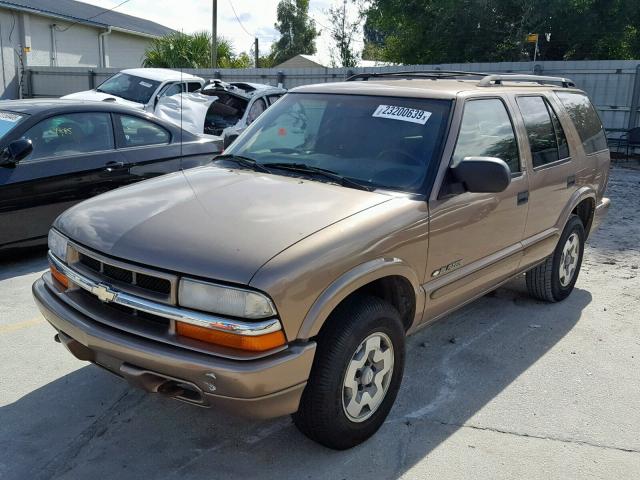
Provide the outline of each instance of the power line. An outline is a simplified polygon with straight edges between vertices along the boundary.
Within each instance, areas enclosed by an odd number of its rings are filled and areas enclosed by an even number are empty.
[[[247,35],[253,38],[254,36],[253,34],[249,33],[250,32],[246,29],[238,16],[231,0],[228,0],[228,2],[231,7],[235,17],[237,21],[240,26],[244,31]]]
[[[125,0],[113,7],[102,11],[97,14],[92,16],[85,19],[81,19],[76,21],[67,27],[63,29],[57,28],[57,31],[64,32],[68,30],[79,23],[86,22],[104,14],[112,11],[127,3],[132,0]]]

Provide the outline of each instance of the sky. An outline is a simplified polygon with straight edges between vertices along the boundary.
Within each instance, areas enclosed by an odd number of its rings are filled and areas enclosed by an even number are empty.
[[[278,33],[275,29],[277,0],[218,0],[218,34],[232,41],[237,54],[243,51],[249,53],[255,36],[259,37],[260,52],[268,52],[272,43],[278,38]],[[211,29],[212,0],[132,0],[116,9],[116,11],[147,19],[186,33]],[[326,27],[329,23],[325,12],[332,4],[342,3],[341,0],[310,0],[309,14],[316,22],[317,28],[323,32],[316,41],[317,55],[324,65],[330,65],[330,42]],[[112,8],[122,2],[122,0],[81,0],[105,8]],[[234,14],[233,8],[237,16],[244,29],[240,25]]]

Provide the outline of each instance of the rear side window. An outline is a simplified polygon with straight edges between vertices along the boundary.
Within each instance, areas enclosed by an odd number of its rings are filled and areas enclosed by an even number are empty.
[[[520,172],[520,162],[517,143],[512,123],[505,106],[502,101],[495,99],[469,100],[465,106],[456,148],[454,152],[451,165],[456,167],[465,157],[474,156],[496,157],[505,161],[513,173]]]
[[[533,167],[536,168],[559,160],[568,156],[567,142],[559,122],[555,114],[550,108],[546,101],[541,96],[529,96],[525,97],[518,97],[517,102],[523,117],[529,141],[533,163]]]
[[[43,158],[58,157],[109,150],[114,148],[114,139],[110,114],[106,113],[74,113],[55,116],[41,121],[26,132],[24,138],[31,139],[33,146],[33,150],[26,160],[32,160]]]
[[[129,116],[119,116],[119,120],[124,134],[124,146],[129,147],[163,144],[169,143],[170,139],[170,133],[163,128],[153,123],[140,118]]]
[[[576,127],[586,153],[589,154],[603,150],[607,148],[607,143],[605,133],[601,122],[595,109],[586,95],[573,92],[555,92],[566,109]]]

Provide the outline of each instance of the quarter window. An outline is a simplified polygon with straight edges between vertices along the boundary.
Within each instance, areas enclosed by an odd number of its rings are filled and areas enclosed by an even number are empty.
[[[574,124],[581,139],[586,154],[594,153],[603,150],[607,148],[607,142],[603,127],[599,117],[595,109],[586,95],[573,92],[555,92],[566,109]]]
[[[124,134],[124,146],[128,147],[143,146],[169,143],[170,139],[170,135],[168,131],[152,122],[137,117],[127,116],[119,116],[119,120]]]
[[[564,134],[556,136],[556,130],[552,121],[551,115],[545,100],[539,96],[529,96],[527,97],[518,97],[517,102],[523,117],[526,129],[532,156],[533,168],[540,167],[566,157],[567,155],[560,155],[558,138],[563,138],[565,143]],[[557,117],[555,120],[560,128]]]
[[[44,120],[37,124],[27,131],[23,138],[31,139],[33,146],[33,152],[27,157],[28,161],[42,158],[74,155],[114,149],[114,138],[110,115],[106,113],[75,113],[55,116]]]
[[[496,157],[505,161],[513,173],[520,172],[520,162],[516,138],[511,120],[503,102],[497,99],[483,99],[479,100],[471,100],[466,103],[457,143],[452,160],[452,166],[458,165],[465,157],[474,156]]]

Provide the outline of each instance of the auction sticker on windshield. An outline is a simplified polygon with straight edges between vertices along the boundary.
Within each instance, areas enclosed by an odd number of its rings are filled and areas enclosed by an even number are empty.
[[[152,84],[142,81],[140,81],[139,84],[144,87],[148,88],[152,87]]]
[[[400,120],[414,123],[425,124],[431,115],[431,112],[413,108],[385,105],[379,105],[372,116],[374,117]]]

